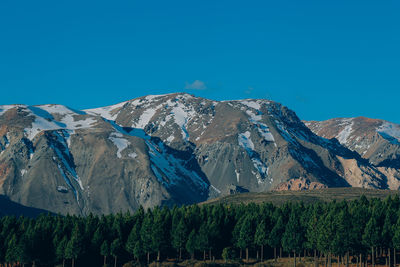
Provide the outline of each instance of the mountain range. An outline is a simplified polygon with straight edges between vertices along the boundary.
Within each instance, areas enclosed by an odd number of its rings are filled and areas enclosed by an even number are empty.
[[[294,112],[279,103],[263,99],[253,99],[226,101],[215,101],[183,93],[163,95],[149,95],[110,106],[84,110],[77,110],[61,105],[0,105],[0,194],[17,204],[63,214],[111,213],[136,210],[140,205],[147,208],[157,205],[176,205],[196,203],[221,196],[245,192],[258,192],[274,190],[301,190],[331,187],[356,187],[398,190],[400,185],[400,126],[386,121],[364,118],[349,118],[324,121],[301,121]]]

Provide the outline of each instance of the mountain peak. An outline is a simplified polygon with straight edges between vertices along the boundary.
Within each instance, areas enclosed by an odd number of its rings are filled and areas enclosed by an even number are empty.
[[[102,213],[116,212],[121,209],[135,210],[140,205],[147,207],[163,204],[167,205],[193,203],[234,192],[251,191],[255,192],[286,188],[291,190],[297,187],[302,188],[352,186],[371,188],[398,188],[400,179],[397,164],[397,125],[378,120],[370,120],[366,118],[343,118],[320,122],[302,122],[293,111],[279,103],[264,99],[248,99],[224,101],[216,101],[182,93],[173,93],[162,95],[147,95],[109,106],[79,111],[62,105],[53,104],[32,106],[20,105],[0,106],[0,190],[12,200],[55,212],[84,214],[89,212]],[[341,143],[328,139],[337,137]],[[36,192],[45,197],[39,199]]]

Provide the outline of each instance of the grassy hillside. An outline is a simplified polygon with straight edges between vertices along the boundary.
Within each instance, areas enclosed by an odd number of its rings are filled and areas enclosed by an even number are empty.
[[[357,199],[363,195],[364,195],[368,198],[384,198],[390,195],[399,195],[400,191],[356,188],[326,188],[328,189],[323,189],[303,191],[276,191],[256,193],[246,193],[231,195],[214,199],[201,203],[202,204],[235,204],[255,202],[254,203],[270,202],[276,205],[280,205],[288,201],[297,202],[303,201],[305,203],[311,203],[319,201],[331,201],[335,199],[338,201],[345,200],[352,200]]]

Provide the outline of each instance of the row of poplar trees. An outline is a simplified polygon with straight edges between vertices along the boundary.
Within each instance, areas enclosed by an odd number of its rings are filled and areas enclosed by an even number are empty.
[[[294,263],[298,257],[314,257],[315,262],[325,262],[325,266],[339,260],[342,264],[357,263],[360,267],[368,261],[374,266],[378,260],[392,266],[396,264],[396,249],[400,249],[400,199],[396,196],[384,200],[361,198],[355,201],[306,204],[300,203],[287,203],[281,206],[269,204],[190,206],[167,208],[156,208],[146,211],[142,208],[133,214],[128,213],[102,216],[89,215],[85,217],[44,215],[34,218],[6,216],[0,219],[0,262],[3,266],[16,263],[27,266],[52,266],[59,263],[65,266],[99,266],[107,264],[117,266],[132,260],[144,263],[169,259],[183,260],[189,258],[201,260],[211,260],[216,258],[249,260],[250,258],[262,260],[283,257],[293,257]]]

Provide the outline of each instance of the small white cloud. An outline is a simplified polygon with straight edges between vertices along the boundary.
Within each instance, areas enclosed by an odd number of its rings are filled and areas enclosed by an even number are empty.
[[[185,89],[198,90],[205,90],[207,88],[204,82],[200,80],[196,80],[192,83],[187,83],[186,81],[186,84]]]

